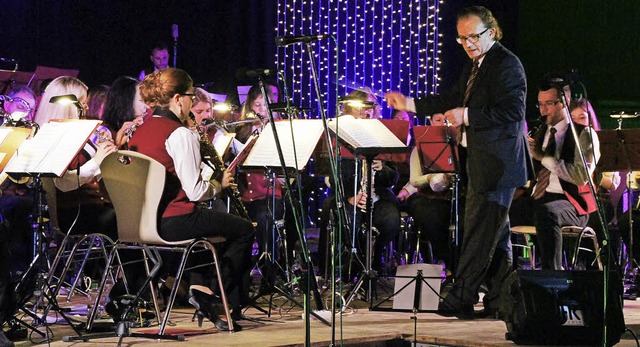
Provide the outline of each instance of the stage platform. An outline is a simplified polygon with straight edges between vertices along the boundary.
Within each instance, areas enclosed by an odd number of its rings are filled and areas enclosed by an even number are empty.
[[[442,317],[432,313],[418,313],[416,320],[412,319],[413,313],[370,311],[366,303],[355,299],[350,308],[341,317],[337,315],[335,333],[336,345],[355,346],[413,346],[414,340],[417,346],[514,346],[513,342],[505,340],[506,327],[504,322],[498,320],[482,319],[467,321]],[[155,346],[159,345],[178,346],[303,346],[305,339],[305,323],[302,319],[302,310],[281,297],[275,297],[271,318],[253,308],[246,311],[247,316],[257,319],[260,323],[242,321],[243,331],[236,333],[218,332],[211,322],[205,321],[202,328],[198,328],[197,323],[192,321],[193,309],[189,307],[175,307],[171,317],[172,326],[167,327],[167,333],[186,335],[186,340],[181,342],[153,340],[129,337],[123,340],[123,346]],[[105,338],[83,342],[62,342],[63,336],[74,335],[70,327],[61,320],[58,324],[51,325],[53,336],[50,346],[117,346],[118,338]],[[310,337],[313,346],[328,346],[331,341],[331,328],[312,317]],[[640,333],[640,301],[624,301],[624,316],[628,328],[636,333]],[[81,322],[86,318],[82,314],[86,309],[86,299],[75,295],[73,301],[61,305],[73,309],[70,314],[74,321]],[[631,333],[626,332],[617,346],[637,346]],[[152,326],[132,330],[138,332],[157,332],[157,327]],[[35,344],[26,340],[16,341],[16,346],[30,346]],[[261,301],[258,306],[267,307],[266,301]],[[57,319],[51,315],[52,320]]]

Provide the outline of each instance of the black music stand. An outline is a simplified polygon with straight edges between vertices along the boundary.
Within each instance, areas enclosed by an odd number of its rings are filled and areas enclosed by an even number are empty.
[[[345,306],[348,306],[364,283],[367,283],[366,300],[372,309],[372,294],[373,284],[378,275],[372,270],[373,242],[372,236],[373,218],[373,189],[372,180],[368,178],[366,188],[367,196],[366,200],[365,225],[366,240],[365,255],[365,262],[364,267],[356,283],[349,294],[345,302]],[[382,154],[403,153],[409,148],[405,147],[369,147],[353,148],[353,154],[363,156],[368,168],[368,177],[372,177],[373,173],[373,161],[378,155]],[[352,146],[345,141],[345,146]]]
[[[451,268],[455,269],[458,257],[460,244],[459,221],[459,202],[460,198],[459,189],[460,177],[461,171],[460,166],[458,149],[454,137],[455,132],[451,127],[445,126],[415,126],[414,131],[415,139],[423,174],[436,173],[448,173],[453,175],[453,192],[452,196],[453,212],[451,217],[453,220],[452,224],[454,232],[452,236],[453,244],[453,250],[450,261]]]
[[[630,174],[634,171],[640,170],[640,129],[630,129],[626,130],[618,129],[613,130],[603,130],[598,132],[598,136],[600,143],[600,147],[601,157],[598,163],[598,166],[602,172],[621,171],[626,171]],[[629,243],[628,248],[632,251],[629,260],[633,265],[636,261],[633,257],[633,209],[631,205],[630,187],[627,187],[629,196],[628,197],[629,231]]]
[[[5,168],[5,172],[15,177],[34,177],[35,184],[37,229],[35,235],[37,253],[16,288],[17,293],[25,281],[30,279],[34,271],[36,280],[35,297],[35,310],[30,310],[23,303],[19,304],[21,310],[40,324],[45,325],[48,312],[52,309],[59,314],[76,333],[80,335],[78,328],[64,313],[59,306],[54,294],[46,280],[49,270],[46,251],[48,247],[45,243],[45,228],[42,196],[43,198],[42,178],[49,177],[61,177],[67,170],[72,162],[101,122],[94,120],[70,120],[51,122],[43,125],[33,139],[21,143],[18,149]],[[42,317],[38,317],[36,311],[45,298],[49,304],[45,307]]]
[[[322,125],[320,120],[290,120],[274,122],[271,118],[271,126],[264,128],[262,133],[257,140],[251,151],[242,165],[245,170],[256,169],[263,170],[267,168],[276,173],[285,177],[285,186],[290,187],[289,177],[292,173],[304,170],[322,134]],[[306,237],[301,228],[298,232],[301,243],[304,261],[302,270],[306,272],[306,278],[309,282],[309,288],[304,288],[305,295],[313,294],[318,310],[323,307],[322,302],[313,273],[313,268],[306,247]],[[273,288],[295,305],[307,310],[305,304],[297,301],[286,291],[274,285]],[[308,312],[329,327],[329,322],[315,312]],[[278,156],[274,157],[272,148],[278,148]],[[293,216],[297,221],[301,220],[295,212]],[[295,211],[294,203],[290,201],[291,208]]]

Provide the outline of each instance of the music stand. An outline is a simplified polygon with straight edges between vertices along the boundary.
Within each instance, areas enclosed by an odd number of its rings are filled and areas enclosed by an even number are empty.
[[[368,177],[373,177],[373,160],[382,154],[405,153],[409,150],[404,143],[378,119],[358,119],[348,116],[344,116],[328,124],[329,129],[336,134],[339,142],[357,156],[363,157],[366,162],[368,170]],[[371,270],[372,260],[372,238],[373,216],[372,212],[373,206],[373,187],[372,180],[368,178],[365,189],[367,193],[365,219],[366,244],[364,268],[356,283],[349,294],[345,302],[345,307],[354,299],[357,292],[365,282],[367,283],[366,300],[372,307],[372,297],[373,281],[378,275]]]
[[[49,308],[55,310],[73,329],[77,334],[81,335],[78,329],[60,308],[55,297],[46,293],[51,293],[51,288],[45,288],[48,284],[45,280],[49,271],[43,239],[45,226],[43,218],[42,187],[41,178],[46,177],[62,177],[90,137],[96,130],[101,121],[97,120],[66,120],[64,121],[53,121],[42,126],[37,134],[28,141],[23,141],[5,168],[6,173],[13,176],[22,177],[30,176],[34,178],[37,201],[36,206],[37,230],[36,235],[37,253],[16,289],[16,293],[22,283],[32,271],[39,270],[36,277],[36,289],[33,294],[41,296],[36,299],[36,308],[42,298],[46,299],[49,303],[41,318],[21,304],[21,309],[36,321],[46,325],[46,319]]]
[[[454,230],[453,239],[454,248],[450,260],[451,267],[455,269],[458,257],[460,233],[459,232],[459,186],[460,178],[459,153],[453,137],[453,129],[447,126],[416,126],[414,129],[414,134],[423,174],[436,173],[448,173],[454,175],[452,200],[454,212],[452,214]]]
[[[14,85],[23,86],[27,86],[31,82],[35,75],[35,72],[30,72],[10,70],[0,70],[0,84],[4,84],[1,90],[0,94],[7,94],[12,90]]]
[[[43,66],[37,66],[34,73],[32,77],[29,81],[27,85],[34,91],[38,91],[43,81],[50,79],[54,79],[61,76],[66,76],[77,77],[80,71],[76,69],[68,69],[58,68]]]
[[[602,172],[621,171],[627,171],[629,175],[633,171],[640,170],[640,129],[616,129],[614,130],[602,130],[597,133],[600,144],[601,157],[597,165]],[[631,251],[630,261],[634,264],[633,253],[633,209],[631,205],[630,187],[627,187],[628,191],[628,206],[627,210],[629,215],[629,243],[628,247]]]
[[[290,172],[303,171],[308,162],[321,136],[323,130],[321,120],[305,120],[299,119],[273,122],[270,127],[265,127],[241,167],[246,170],[263,170],[267,168],[273,172],[285,175],[285,184],[287,184],[287,178]],[[311,282],[311,287],[306,290],[312,290],[318,309],[322,308],[322,302],[313,273],[313,267],[306,268],[308,278]],[[297,301],[284,290],[276,286],[271,287],[299,307],[305,308],[304,304]],[[309,313],[328,326],[331,326],[324,318],[314,312]],[[282,158],[274,156],[273,149],[280,146]],[[302,232],[300,238],[301,243],[307,242]],[[293,133],[299,136],[288,136]]]

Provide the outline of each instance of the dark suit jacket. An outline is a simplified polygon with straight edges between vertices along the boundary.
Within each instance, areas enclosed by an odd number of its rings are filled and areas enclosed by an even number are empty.
[[[524,186],[533,176],[533,169],[527,141],[525,115],[526,81],[524,69],[518,58],[497,41],[486,54],[479,68],[473,90],[467,105],[469,124],[465,129],[467,136],[467,171],[469,182],[474,190],[481,192],[495,190],[501,188],[514,188]],[[415,100],[417,114],[442,112],[462,106],[463,97],[473,62],[469,61],[465,67],[457,85],[448,92]]]

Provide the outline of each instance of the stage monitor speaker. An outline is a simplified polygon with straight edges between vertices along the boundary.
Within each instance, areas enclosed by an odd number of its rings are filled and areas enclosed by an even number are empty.
[[[505,282],[502,291],[502,301],[500,310],[507,327],[506,339],[511,340],[518,344],[558,345],[602,345],[604,316],[603,307],[604,298],[603,281],[603,272],[597,271],[517,270],[513,272]],[[622,313],[622,282],[618,274],[611,272],[607,301],[608,302],[607,345],[613,345],[618,342],[625,329],[624,319]]]

